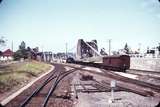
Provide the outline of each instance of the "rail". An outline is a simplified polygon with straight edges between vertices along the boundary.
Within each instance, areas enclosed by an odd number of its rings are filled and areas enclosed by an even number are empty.
[[[27,106],[27,105],[35,95],[36,95],[50,82],[52,81],[50,80],[56,80],[54,81],[53,82],[49,91],[47,95],[42,104],[42,107],[46,107],[46,106],[51,95],[55,90],[57,86],[63,78],[64,78],[68,75],[76,71],[77,70],[82,69],[80,68],[74,68],[74,69],[67,71],[63,72],[65,71],[62,71],[57,74],[56,73],[58,72],[53,72],[53,74],[52,74],[47,78],[45,80],[38,88],[36,88],[30,96],[26,98],[24,102],[23,101],[21,105],[20,106],[20,107],[24,107]]]

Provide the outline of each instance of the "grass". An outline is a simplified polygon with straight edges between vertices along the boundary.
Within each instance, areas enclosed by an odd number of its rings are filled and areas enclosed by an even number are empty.
[[[2,93],[6,91],[8,91],[15,87],[22,85],[29,82],[31,79],[32,78],[36,77],[45,72],[49,70],[50,69],[50,65],[42,62],[32,61],[28,62],[26,62],[20,63],[12,64],[5,66],[1,66],[0,69],[0,93]]]

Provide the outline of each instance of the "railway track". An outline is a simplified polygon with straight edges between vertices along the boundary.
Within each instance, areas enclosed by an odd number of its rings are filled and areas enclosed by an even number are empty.
[[[72,69],[70,72],[66,72],[64,73],[62,72],[58,72],[60,73],[56,75],[55,73],[52,75],[48,77],[50,78],[46,78],[48,79],[39,87],[30,95],[32,96],[30,96],[24,101],[20,107],[25,107],[28,103],[30,99],[31,101],[31,98],[37,94],[40,90],[42,90],[43,87],[52,80],[55,79],[55,81],[53,81],[52,85],[47,95],[42,104],[42,107],[46,107],[46,106],[51,95],[56,88],[56,87],[58,84],[64,77],[73,72]]]
[[[53,72],[45,78],[45,80],[38,85],[38,87],[31,91],[29,95],[23,95],[24,93],[21,95],[19,95],[19,98],[15,99],[17,101],[13,101],[13,104],[12,101],[8,104],[4,106],[6,107],[34,107],[32,106],[37,107],[47,107],[51,105],[47,105],[49,101],[50,98],[56,96],[53,94],[57,87],[60,82],[66,77],[70,74],[81,68],[77,68],[66,71],[65,71],[64,67],[63,67],[60,65],[56,64],[56,66],[54,72]],[[36,103],[37,102],[39,102],[35,104],[35,99],[37,99]],[[22,98],[24,100],[19,100]],[[37,101],[40,100],[42,101]]]
[[[99,79],[98,81],[95,79],[89,81],[89,84],[85,83],[77,82],[80,84],[75,84],[73,85],[79,88],[75,88],[76,92],[77,93],[82,92],[83,93],[88,93],[103,92],[109,92],[111,91],[110,82],[111,81],[114,79],[110,78],[106,77],[106,78],[104,81],[102,78],[101,82]],[[146,90],[142,88],[138,87],[135,85],[125,83],[121,81],[121,82],[119,81],[114,89],[114,91],[118,92],[119,91],[123,91],[132,92],[138,94],[142,96],[153,96],[154,93],[151,91]],[[82,86],[81,87],[81,88],[78,87]],[[76,81],[75,83],[77,83]],[[77,95],[79,94],[75,94]]]
[[[67,93],[69,93],[72,91],[68,88],[70,88],[70,82],[65,88],[64,83],[62,87],[58,87],[61,82],[66,81],[65,78],[66,77],[78,70],[83,71],[85,71],[95,75],[95,74],[106,78],[105,80],[99,81],[94,80],[95,84],[91,84],[91,86],[97,88],[95,89],[90,89],[86,88],[86,86],[82,84],[80,84],[83,88],[82,92],[108,92],[110,89],[109,85],[111,80],[114,80],[112,79],[119,81],[117,86],[118,86],[117,92],[118,91],[128,91],[139,94],[139,95],[148,96],[155,96],[155,93],[160,93],[160,87],[156,85],[136,80],[121,76],[117,74],[112,71],[102,69],[100,70],[104,73],[96,72],[93,70],[89,70],[83,69],[87,66],[78,66],[67,64],[56,64],[55,62],[54,67],[55,65],[55,71],[50,74],[46,76],[48,77],[42,78],[38,85],[37,83],[34,87],[36,86],[37,87],[33,89],[29,89],[31,90],[27,92],[24,92],[12,101],[5,105],[5,107],[47,107],[54,106],[58,101],[56,100],[57,98],[62,99],[64,99],[59,101],[59,105],[55,107],[63,107],[63,104],[60,105],[61,102],[65,102],[63,101],[66,97],[67,99],[67,101],[66,102],[70,100],[70,96],[64,95],[56,95],[55,93],[56,91],[60,93],[61,94],[62,93],[61,91],[67,90]],[[73,68],[70,70],[65,70],[64,66],[67,66]],[[70,107],[72,106],[71,102],[68,107]],[[52,101],[52,106],[51,104]]]
[[[84,70],[82,71],[88,71],[88,72],[100,75],[104,77],[112,79],[126,83],[131,84],[136,86],[135,88],[135,90],[134,89],[132,90],[129,86],[128,89],[129,90],[135,93],[140,93],[138,91],[141,87],[141,89],[145,89],[149,90],[148,92],[150,96],[154,96],[154,93],[160,93],[160,86],[158,85],[153,84],[146,82],[137,80],[122,76],[117,74],[113,71],[102,69],[100,69],[104,72],[103,73],[95,72],[91,70],[82,69]],[[139,87],[139,89],[137,89],[136,88],[137,87]],[[121,87],[123,88],[124,87],[125,89],[125,86]],[[144,94],[143,94],[144,96],[146,95]],[[81,66],[83,66],[82,64]],[[133,88],[135,87],[131,87]],[[147,94],[146,96],[148,96]],[[137,90],[137,92],[136,91]]]
[[[126,82],[139,85],[140,86],[147,88],[149,88],[157,92],[160,92],[160,86],[158,85],[153,84],[141,81],[134,79],[133,79],[126,77],[116,74],[115,73],[110,71],[111,72],[109,72],[105,70],[103,70],[105,74],[109,76],[110,77],[114,78],[114,79]]]
[[[160,72],[156,71],[152,71],[142,70],[132,69],[128,69],[130,70],[126,70],[126,73],[128,73],[137,75],[142,76],[146,76],[157,79],[158,80],[160,80]]]
[[[132,72],[139,72],[151,74],[160,74],[160,72],[156,71],[152,71],[142,70],[134,69],[130,69],[126,71],[130,72],[134,71]]]

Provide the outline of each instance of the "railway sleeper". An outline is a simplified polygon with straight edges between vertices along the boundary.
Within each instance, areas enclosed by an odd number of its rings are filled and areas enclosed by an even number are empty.
[[[143,90],[141,86],[141,88],[139,87],[131,86],[130,84],[130,86],[124,83],[117,83],[117,87],[121,88],[122,90],[135,93],[140,95],[148,97],[146,96],[154,96],[154,93],[152,91],[148,91],[143,88]],[[102,81],[103,84],[110,84],[110,82],[106,81]]]
[[[104,70],[105,75],[111,78],[122,81],[129,83],[136,84],[143,87],[147,87],[151,89],[157,91],[155,92],[160,92],[160,87],[157,85],[149,83],[146,83],[146,82],[133,79],[122,76],[119,75],[114,73],[115,72],[109,72]]]

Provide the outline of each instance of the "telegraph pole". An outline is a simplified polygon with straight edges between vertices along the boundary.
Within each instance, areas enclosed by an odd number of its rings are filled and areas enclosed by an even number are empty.
[[[68,54],[67,50],[68,52],[67,47],[68,49],[68,44],[66,42],[65,46],[66,44],[66,60],[68,57],[67,52]]]
[[[109,39],[109,57],[111,54],[111,39]]]
[[[12,39],[11,48],[12,52],[14,52],[13,47],[13,41]],[[12,54],[13,56],[13,53]]]
[[[11,46],[13,52],[13,40]]]
[[[141,50],[141,43],[137,44],[139,45],[139,48],[138,49],[140,54]]]

